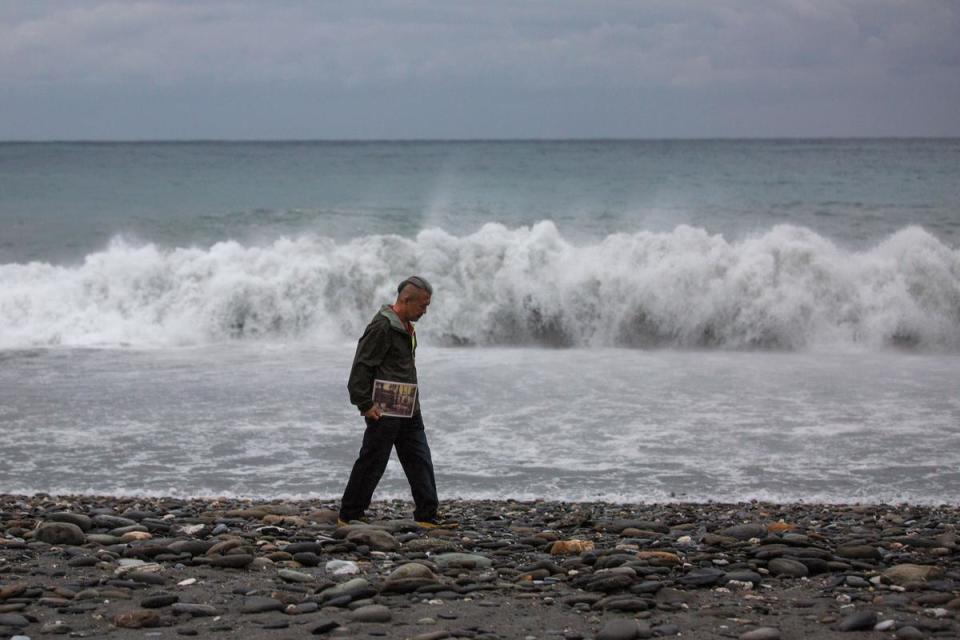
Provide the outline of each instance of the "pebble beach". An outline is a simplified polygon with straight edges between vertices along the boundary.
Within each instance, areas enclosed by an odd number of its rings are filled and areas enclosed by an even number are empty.
[[[457,500],[443,504],[441,527],[425,530],[410,519],[411,505],[402,501],[378,502],[368,511],[369,521],[339,525],[333,500],[266,502],[242,500],[37,495],[0,495],[0,637],[20,640],[58,635],[82,638],[344,638],[625,640],[656,637],[729,638],[756,640],[803,638],[955,638],[960,636],[960,557],[957,552],[957,506],[778,504],[765,503],[633,504]]]

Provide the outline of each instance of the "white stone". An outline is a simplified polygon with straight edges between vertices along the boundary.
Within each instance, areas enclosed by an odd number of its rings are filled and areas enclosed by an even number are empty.
[[[119,566],[122,568],[129,567],[138,567],[147,564],[145,561],[139,559],[127,558],[122,558],[117,561]]]
[[[203,530],[205,525],[201,524],[193,524],[191,525],[185,525],[179,528],[180,532],[186,535],[193,535]]]
[[[342,560],[331,560],[326,563],[325,567],[325,571],[334,575],[342,576],[343,575],[353,575],[359,573],[360,570],[358,564],[352,561]]]
[[[133,559],[122,559],[118,561],[121,565],[113,572],[118,576],[122,576],[134,571],[145,573],[157,573],[163,571],[162,565],[155,563],[148,563],[141,560]]]
[[[287,569],[280,569],[277,573],[278,576],[285,581],[289,582],[304,583],[314,582],[316,578],[312,575]]]

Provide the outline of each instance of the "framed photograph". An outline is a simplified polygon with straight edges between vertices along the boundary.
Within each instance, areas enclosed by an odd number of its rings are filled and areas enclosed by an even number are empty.
[[[418,389],[416,384],[387,381],[376,379],[374,383],[373,392],[373,402],[380,407],[383,416],[412,417],[415,408]]]

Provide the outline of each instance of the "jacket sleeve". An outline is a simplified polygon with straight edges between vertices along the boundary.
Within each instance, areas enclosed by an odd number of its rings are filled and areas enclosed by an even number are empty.
[[[381,322],[374,322],[369,325],[359,341],[347,385],[351,403],[357,406],[362,415],[373,406],[372,396],[374,379],[377,370],[383,361],[389,349],[389,325]]]

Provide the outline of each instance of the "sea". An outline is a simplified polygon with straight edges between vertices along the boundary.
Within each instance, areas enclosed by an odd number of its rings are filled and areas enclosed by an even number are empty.
[[[345,389],[356,341],[381,304],[393,302],[398,281],[417,273],[435,287],[430,311],[418,322],[420,395],[441,498],[651,502],[747,501],[960,504],[960,139],[786,139],[782,140],[703,140],[135,142],[0,143],[0,493],[338,499],[358,451],[364,426]],[[410,499],[402,468],[392,459],[374,499]]]

